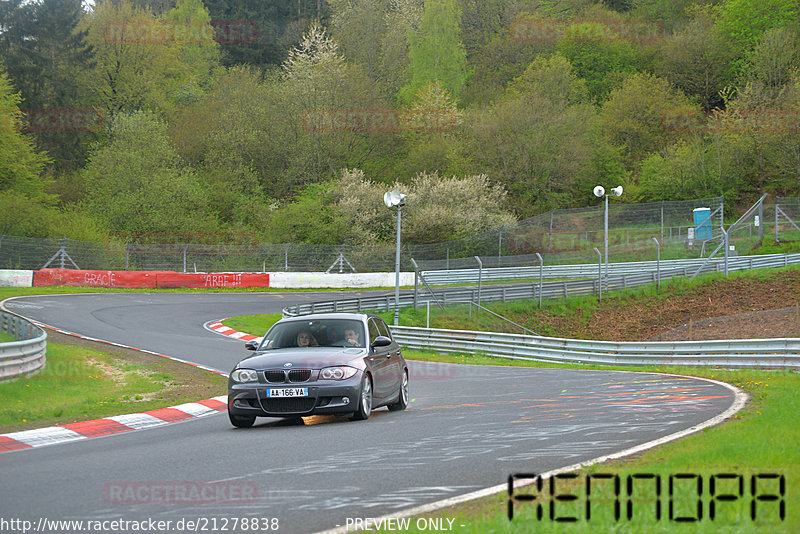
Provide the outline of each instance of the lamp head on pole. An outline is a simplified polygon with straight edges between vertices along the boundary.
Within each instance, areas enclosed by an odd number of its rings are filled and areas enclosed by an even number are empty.
[[[597,185],[593,190],[594,195],[597,197],[603,197],[605,193],[605,190],[603,186]]]
[[[617,186],[619,187],[613,188],[612,187],[611,192],[616,196],[621,196],[623,191],[623,187],[621,186]]]
[[[404,206],[407,195],[402,193],[398,189],[394,189],[384,194],[384,202],[388,208]]]

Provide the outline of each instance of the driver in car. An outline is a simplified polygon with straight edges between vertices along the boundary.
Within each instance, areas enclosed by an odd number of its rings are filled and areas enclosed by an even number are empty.
[[[347,328],[344,332],[344,342],[349,346],[360,346],[361,344],[360,337],[358,333],[355,329]]]

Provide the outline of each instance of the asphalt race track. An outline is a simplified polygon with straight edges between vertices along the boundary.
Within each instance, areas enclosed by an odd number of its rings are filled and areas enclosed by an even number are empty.
[[[233,429],[224,413],[150,429],[0,454],[0,517],[38,520],[143,520],[172,521],[172,531],[179,520],[205,521],[207,532],[237,518],[278,518],[279,532],[313,532],[345,525],[347,518],[375,517],[504,483],[512,472],[539,473],[617,452],[684,430],[722,413],[734,403],[734,391],[722,385],[684,377],[619,372],[465,366],[411,362],[411,405],[405,413],[377,409],[368,421],[358,422],[328,417],[309,417],[300,422],[260,419],[253,429]],[[276,312],[295,302],[331,300],[333,293],[147,294],[33,296],[5,303],[9,310],[64,330],[174,356],[226,372],[248,353],[242,343],[205,330],[204,323],[235,315]],[[154,505],[145,497],[162,487],[204,487],[213,482],[230,492],[228,503]],[[119,502],[119,489],[146,488],[134,502]]]

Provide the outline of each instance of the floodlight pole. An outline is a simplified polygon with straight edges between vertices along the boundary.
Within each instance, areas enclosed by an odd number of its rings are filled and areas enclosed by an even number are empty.
[[[400,255],[401,233],[401,218],[402,204],[398,204],[397,209],[397,227],[395,269],[396,278],[395,295],[394,326],[399,326],[399,296],[400,274]]]
[[[608,246],[609,242],[608,233],[608,217],[609,201],[608,199],[609,195],[605,193],[604,226],[604,265],[605,263],[604,282],[607,288],[608,280]]]

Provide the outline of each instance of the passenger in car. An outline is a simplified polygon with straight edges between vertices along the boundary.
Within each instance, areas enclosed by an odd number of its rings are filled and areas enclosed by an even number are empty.
[[[298,333],[296,341],[298,347],[319,346],[318,342],[316,340],[309,330],[304,330]]]

